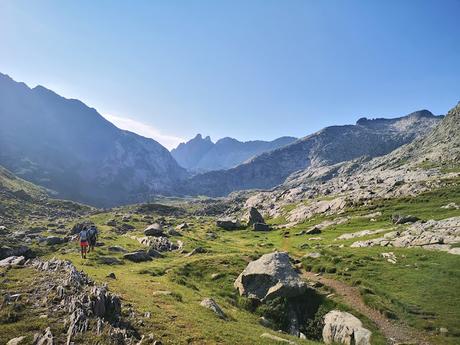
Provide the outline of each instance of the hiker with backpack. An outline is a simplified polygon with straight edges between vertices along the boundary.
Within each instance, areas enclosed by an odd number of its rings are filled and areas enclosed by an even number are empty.
[[[80,244],[81,252],[81,257],[85,259],[86,259],[87,250],[88,246],[88,231],[86,227],[84,227],[80,232],[78,236]]]
[[[95,245],[96,247],[98,233],[97,229],[95,225],[91,225],[90,229],[88,230],[89,248],[88,253],[92,251],[94,251]]]

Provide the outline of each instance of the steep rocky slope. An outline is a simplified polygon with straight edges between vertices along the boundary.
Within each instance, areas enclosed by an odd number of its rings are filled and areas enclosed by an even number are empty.
[[[289,175],[297,171],[312,167],[325,166],[354,159],[363,156],[374,157],[384,155],[424,134],[429,133],[442,117],[435,116],[428,111],[422,110],[403,117],[392,119],[378,119],[370,120],[363,118],[358,121],[356,125],[334,126],[326,128],[282,148],[262,154],[241,165],[228,170],[211,172],[194,176],[183,185],[182,192],[186,194],[201,194],[213,196],[223,196],[233,191],[258,188],[263,189],[271,188],[284,182]]]
[[[156,141],[119,129],[105,119],[94,109],[88,107],[80,101],[64,98],[41,86],[31,89],[22,83],[17,83],[7,76],[0,73],[0,164],[19,176],[35,183],[56,191],[58,197],[81,201],[100,206],[107,206],[145,200],[152,194],[169,193],[178,180],[184,177],[186,173],[175,161],[167,150]]]
[[[214,144],[208,135],[205,139],[199,133],[196,137],[185,143],[181,143],[177,148],[170,152],[180,165],[194,172],[204,172],[208,171],[232,168],[255,156],[290,144],[297,139],[293,137],[281,137],[271,141],[266,141],[258,140],[243,142],[228,137],[220,139]]]
[[[367,157],[327,166],[313,167],[292,174],[285,183],[271,191],[255,193],[247,201],[247,206],[254,206],[263,208],[272,215],[281,215],[285,205],[294,204],[321,197],[327,196],[328,200],[302,204],[294,208],[286,215],[288,220],[295,222],[300,222],[318,213],[339,213],[346,205],[358,204],[381,198],[393,198],[407,196],[413,196],[451,184],[456,184],[460,171],[460,105],[456,105],[447,115],[432,131],[408,144],[386,155],[372,159]]]

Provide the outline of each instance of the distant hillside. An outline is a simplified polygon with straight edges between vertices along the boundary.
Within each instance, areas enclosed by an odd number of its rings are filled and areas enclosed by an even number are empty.
[[[356,125],[332,126],[310,135],[282,148],[262,154],[241,165],[225,171],[215,171],[197,175],[193,177],[181,186],[184,194],[198,195],[223,196],[233,191],[258,188],[263,189],[271,188],[284,182],[290,174],[307,168],[334,164],[364,156],[374,157],[384,155],[424,134],[430,132],[443,116],[435,116],[427,110],[422,110],[402,117],[391,119],[378,119],[370,120],[363,118],[358,121]]]
[[[258,140],[243,142],[228,137],[220,139],[214,144],[208,136],[204,138],[199,133],[196,137],[185,143],[181,143],[177,148],[172,150],[171,153],[178,163],[185,168],[194,172],[202,172],[232,168],[259,154],[285,146],[295,141],[295,137],[281,137],[272,141],[264,141]]]
[[[17,83],[7,76],[0,73],[0,164],[22,178],[56,191],[56,197],[85,202],[98,206],[109,206],[146,200],[151,194],[168,194],[179,180],[187,175],[185,170],[179,166],[167,150],[155,141],[118,128],[106,120],[94,109],[77,100],[64,98],[41,86],[31,89],[23,83]]]

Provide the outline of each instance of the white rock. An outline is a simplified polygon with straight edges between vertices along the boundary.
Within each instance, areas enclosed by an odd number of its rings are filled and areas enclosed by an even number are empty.
[[[325,315],[324,320],[325,325],[322,332],[323,340],[327,344],[332,344],[334,343],[350,345],[352,344],[357,345],[371,345],[370,340],[372,333],[367,329],[363,327],[361,321],[350,313],[344,312],[337,310],[333,310]]]

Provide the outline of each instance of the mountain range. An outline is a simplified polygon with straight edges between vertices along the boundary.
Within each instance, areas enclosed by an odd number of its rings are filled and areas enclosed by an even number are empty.
[[[255,156],[287,145],[298,139],[296,138],[287,136],[278,138],[272,141],[266,141],[258,140],[242,142],[230,137],[226,137],[219,140],[214,144],[209,136],[204,138],[198,133],[194,138],[185,143],[178,144],[178,147],[172,150],[171,154],[181,166],[193,172],[197,173],[217,170],[222,170],[232,168]]]
[[[42,86],[31,88],[24,84],[16,82],[6,75],[0,74],[0,164],[19,177],[44,187],[54,196],[99,206],[107,207],[145,201],[156,195],[176,196],[193,195],[224,196],[236,190],[273,188],[289,180],[291,175],[309,168],[328,166],[366,156],[371,158],[384,155],[430,132],[442,118],[426,110],[418,111],[405,116],[389,119],[359,119],[355,125],[331,126],[297,140],[291,137],[282,137],[270,142],[262,141],[240,142],[231,138],[225,138],[213,143],[209,137],[204,138],[200,135],[170,152],[156,141],[118,128],[104,118],[94,109],[87,106],[78,100],[64,98]]]
[[[364,156],[375,157],[384,155],[422,135],[428,134],[443,117],[437,116],[426,110],[421,110],[402,117],[390,119],[372,119],[360,118],[355,125],[333,126],[327,127],[313,134],[307,136],[289,145],[260,155],[232,169],[210,172],[193,176],[182,185],[182,190],[184,194],[198,195],[223,196],[238,190],[272,188],[282,183],[293,173],[307,168],[330,165]]]

